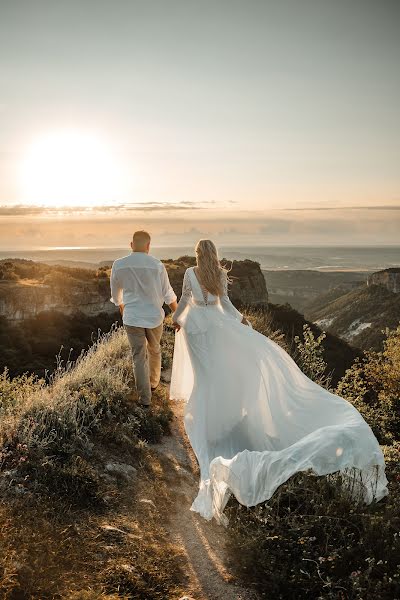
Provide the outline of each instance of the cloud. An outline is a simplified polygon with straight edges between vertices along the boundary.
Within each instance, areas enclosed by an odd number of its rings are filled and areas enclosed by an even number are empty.
[[[51,208],[20,205],[0,207],[0,248],[51,246],[93,246],[123,247],[131,238],[132,232],[137,229],[149,229],[156,245],[190,245],[202,237],[214,239],[220,244],[239,245],[292,244],[377,244],[398,244],[398,233],[400,225],[400,210],[394,210],[363,210],[331,209],[315,212],[310,209],[300,209],[292,211],[243,211],[227,208],[220,210],[214,204],[208,205],[191,202],[164,204],[158,203],[118,205],[130,209],[125,211],[114,206],[101,213],[93,209],[80,213],[71,208],[67,214],[59,213],[60,208]]]
[[[368,205],[366,206],[346,206],[324,207],[311,207],[291,208],[287,208],[279,209],[277,210],[290,211],[335,211],[358,210],[400,210],[400,205]]]
[[[40,214],[44,214],[44,208],[42,207],[31,206],[17,205],[8,206],[3,204],[0,208],[0,216],[19,216]]]
[[[198,203],[198,202],[183,201],[178,203],[145,202],[137,203],[129,203],[114,205],[102,205],[90,207],[84,206],[69,207],[71,206],[57,207],[34,205],[0,205],[0,216],[13,216],[54,215],[73,215],[82,213],[89,214],[105,213],[136,212],[150,212],[154,211],[167,212],[172,212],[188,210],[197,210],[215,205],[214,201]]]

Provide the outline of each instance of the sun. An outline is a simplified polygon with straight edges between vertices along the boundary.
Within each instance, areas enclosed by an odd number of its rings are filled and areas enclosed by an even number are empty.
[[[124,190],[124,181],[122,165],[118,164],[111,146],[95,135],[84,132],[68,130],[69,131],[53,131],[37,137],[28,147],[21,166],[21,183],[23,202],[29,204],[35,204],[54,207],[68,207],[81,206],[88,207],[113,203],[120,200]]]

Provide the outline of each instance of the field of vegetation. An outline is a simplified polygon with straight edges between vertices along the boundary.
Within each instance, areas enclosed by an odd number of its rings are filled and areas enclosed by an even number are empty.
[[[181,569],[179,551],[170,542],[163,526],[172,503],[158,458],[150,445],[168,434],[171,412],[166,387],[157,392],[150,415],[136,407],[130,389],[132,366],[124,330],[115,326],[74,362],[62,363],[48,382],[31,374],[11,378],[5,369],[0,379],[0,597],[7,599],[49,598],[97,600],[101,598],[172,599],[183,595],[185,576]],[[254,327],[286,348],[307,375],[355,404],[374,431],[385,451],[390,496],[368,507],[349,498],[339,476],[319,477],[303,472],[282,485],[270,501],[249,509],[231,498],[227,507],[230,562],[245,584],[266,598],[300,599],[305,598],[375,599],[380,600],[400,598],[400,327],[387,332],[383,351],[363,353],[334,387],[326,367],[323,348],[324,334],[316,338],[307,324],[292,346],[267,311],[248,312]],[[163,366],[170,367],[174,337],[167,324],[163,342]]]
[[[171,544],[163,527],[172,501],[168,493],[157,454],[151,451],[151,444],[169,432],[171,413],[165,387],[154,394],[152,411],[149,415],[137,406],[131,392],[131,361],[125,333],[121,328],[113,328],[110,333],[101,336],[92,347],[75,362],[60,365],[49,383],[32,375],[24,375],[11,379],[5,370],[0,379],[0,598],[15,600],[60,598],[94,600],[108,598],[162,599],[181,597],[185,578],[179,563],[179,552]],[[164,365],[171,353],[171,332],[164,337]]]
[[[389,496],[379,502],[367,506],[351,499],[343,488],[339,475],[316,477],[308,473],[300,473],[281,486],[269,501],[252,508],[243,507],[231,497],[225,512],[230,520],[229,532],[231,557],[241,576],[265,598],[306,599],[392,600],[400,598],[400,324],[396,329],[387,331],[383,350],[365,352],[362,358],[357,358],[336,386],[332,387],[326,372],[322,342],[325,334],[315,338],[309,327],[305,325],[303,335],[297,338],[293,357],[305,373],[311,378],[354,404],[371,427],[383,447],[389,484]],[[259,330],[270,336],[274,334],[270,324],[261,315],[258,320],[253,318],[253,322]],[[275,333],[275,341],[279,341],[279,334]]]

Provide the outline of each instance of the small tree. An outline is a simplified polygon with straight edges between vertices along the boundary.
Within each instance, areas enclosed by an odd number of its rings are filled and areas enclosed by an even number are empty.
[[[323,356],[324,350],[322,343],[326,336],[324,331],[316,339],[309,325],[304,323],[303,328],[303,342],[297,334],[294,338],[296,346],[295,354],[294,358],[304,373],[311,379],[320,385],[328,389],[332,380],[331,373],[326,374],[327,366]]]

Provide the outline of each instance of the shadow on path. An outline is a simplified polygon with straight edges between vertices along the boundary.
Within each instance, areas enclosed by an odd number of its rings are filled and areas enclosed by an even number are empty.
[[[214,521],[207,521],[189,509],[198,491],[199,471],[197,461],[185,432],[183,422],[184,402],[174,402],[172,406],[174,416],[171,425],[172,436],[164,436],[162,443],[151,446],[160,454],[165,473],[168,477],[171,492],[176,498],[174,511],[169,515],[169,519],[165,526],[171,536],[171,541],[179,546],[186,558],[189,583],[186,593],[195,600],[257,600],[258,596],[254,591],[243,588],[238,584],[226,565],[225,539],[227,534],[225,528]]]

